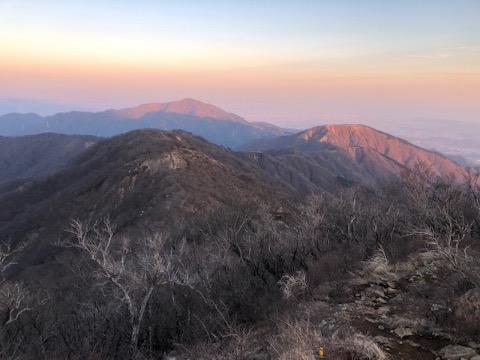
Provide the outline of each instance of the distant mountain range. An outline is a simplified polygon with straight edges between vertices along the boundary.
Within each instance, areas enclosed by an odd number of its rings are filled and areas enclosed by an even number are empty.
[[[11,137],[0,137],[0,183],[17,179],[48,175],[62,168],[74,157],[90,145],[101,139],[97,137],[73,134],[94,134],[110,136],[139,128],[182,129],[191,132],[217,144],[246,151],[264,152],[240,156],[252,157],[265,169],[283,179],[290,178],[289,183],[298,189],[325,188],[335,186],[339,182],[372,184],[397,177],[405,169],[420,161],[426,163],[439,176],[462,171],[460,166],[437,153],[424,150],[405,141],[369,127],[360,125],[328,125],[316,127],[296,134],[291,129],[283,129],[267,123],[251,123],[237,115],[225,111],[215,106],[191,99],[173,102],[146,104],[131,108],[93,113],[89,112],[70,112],[44,117],[33,114],[10,114],[0,117],[0,132]],[[62,134],[53,133],[14,137],[21,134],[43,132],[43,130]]]
[[[0,116],[0,136],[22,136],[49,132],[65,134],[78,134],[108,137],[136,129],[153,128],[165,130],[182,129],[201,136],[215,143],[236,149],[253,140],[291,134],[300,130],[287,129],[263,122],[249,122],[239,116],[223,110],[215,106],[191,99],[162,103],[151,103],[121,110],[110,110],[98,112],[74,111],[62,112],[49,116],[41,116],[31,113],[12,113]],[[421,119],[412,120],[372,119],[367,118],[360,122],[395,136],[405,139],[418,146],[431,150],[438,151],[465,166],[477,166],[480,161],[480,124],[443,120]],[[14,109],[21,109],[20,100],[16,100]],[[27,100],[25,109],[29,109]]]
[[[292,131],[269,124],[263,123],[251,123],[237,115],[225,111],[215,106],[191,99],[185,99],[180,101],[161,103],[144,104],[137,107],[120,110],[110,110],[99,112],[66,112],[44,117],[34,114],[27,114],[11,113],[0,117],[0,135],[9,136],[17,136],[30,135],[48,132],[67,134],[91,135],[106,137],[121,134],[135,129],[154,128],[165,130],[181,129],[201,136],[214,143],[234,148],[254,139],[272,137],[292,133]]]

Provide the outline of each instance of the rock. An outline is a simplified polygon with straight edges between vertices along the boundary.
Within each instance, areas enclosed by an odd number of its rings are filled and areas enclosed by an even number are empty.
[[[373,290],[373,294],[378,296],[379,297],[384,298],[386,297],[385,292],[383,289],[381,291],[377,290]]]
[[[379,297],[375,299],[375,301],[383,304],[386,304],[387,302],[386,300],[380,297]]]
[[[328,302],[330,299],[327,293],[320,288],[320,287],[313,289],[313,299],[316,301]]]
[[[408,340],[404,342],[412,347],[416,348],[420,348],[423,347],[419,344],[415,342]]]
[[[480,355],[476,355],[472,357],[471,356],[470,360],[480,360]]]
[[[398,290],[394,288],[388,287],[387,289],[387,293],[390,294],[395,294],[400,293],[400,290]]]
[[[392,332],[402,339],[403,338],[405,337],[414,335],[413,330],[407,327],[399,327],[395,329]]]
[[[396,288],[396,284],[394,282],[390,281],[388,282],[387,283],[387,284],[389,288],[394,289]]]
[[[377,329],[378,328],[380,330],[385,330],[385,327],[382,325],[378,325]]]
[[[423,333],[423,332],[425,328],[424,326],[418,323],[412,326],[412,332],[415,334],[419,334]]]
[[[386,313],[390,312],[390,307],[386,306],[382,306],[380,307],[376,310],[377,314],[381,315],[388,314]]]
[[[478,343],[472,342],[472,341],[467,344],[467,345],[472,348],[475,349],[480,349],[480,344]]]
[[[476,354],[475,350],[469,347],[467,347],[459,345],[448,345],[441,349],[439,352],[441,359],[446,360],[459,360],[462,358],[469,359],[476,355]]]
[[[378,285],[371,284],[369,288],[366,289],[366,294],[371,297],[376,295],[377,296],[385,297],[385,289],[382,287]]]
[[[374,341],[378,344],[387,347],[387,346],[390,347],[392,346],[392,340],[389,338],[379,335],[374,337]]]

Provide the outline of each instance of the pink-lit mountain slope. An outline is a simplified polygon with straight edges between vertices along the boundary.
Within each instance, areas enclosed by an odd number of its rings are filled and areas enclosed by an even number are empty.
[[[246,120],[235,114],[227,112],[224,110],[211,104],[204,103],[195,99],[187,98],[182,100],[162,103],[153,103],[143,104],[136,107],[123,109],[124,110],[111,110],[120,117],[124,118],[139,119],[149,113],[159,112],[180,114],[212,119],[239,122],[249,124]]]
[[[280,128],[271,124],[249,122],[239,116],[223,110],[213,105],[190,99],[164,103],[143,104],[137,107],[120,110],[110,110],[99,112],[66,112],[44,117],[33,114],[18,114],[14,113],[0,116],[0,135],[9,136],[17,136],[37,134],[47,132],[67,134],[79,134],[101,136],[107,137],[124,133],[135,129],[152,128],[167,130],[181,129],[203,137],[208,140],[217,144],[234,148],[256,139],[291,134],[289,130]]]
[[[374,182],[398,177],[406,169],[414,169],[417,164],[426,165],[436,176],[445,177],[454,174],[459,180],[464,171],[463,167],[439,153],[423,149],[406,141],[363,125],[353,124],[355,125],[328,125],[315,127],[293,135],[279,137],[271,139],[263,139],[255,141],[245,146],[243,150],[268,152],[284,158],[300,156],[307,156],[318,164],[351,181]],[[292,165],[296,162],[291,160]]]

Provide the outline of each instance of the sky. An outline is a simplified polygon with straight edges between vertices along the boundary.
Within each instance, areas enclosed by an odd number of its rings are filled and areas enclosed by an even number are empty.
[[[144,103],[172,101],[190,97],[215,105],[253,121],[266,121],[285,126],[305,126],[327,121],[360,121],[365,118],[393,119],[412,118],[436,118],[480,123],[480,0],[246,0],[240,1],[128,0],[0,0],[0,113],[10,105],[18,110],[46,112],[71,108],[94,110],[131,107]]]

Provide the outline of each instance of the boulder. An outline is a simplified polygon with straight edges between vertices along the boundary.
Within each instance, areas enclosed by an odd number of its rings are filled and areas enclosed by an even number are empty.
[[[439,354],[443,360],[452,360],[469,359],[476,355],[476,354],[475,350],[469,347],[458,345],[449,345],[442,348],[439,352]]]
[[[403,338],[408,336],[412,336],[414,334],[412,330],[413,329],[411,329],[407,327],[397,327],[397,328],[393,330],[393,333],[397,335],[398,337]]]
[[[376,311],[378,315],[384,315],[390,312],[390,307],[386,306],[383,306],[379,307]]]
[[[480,343],[477,343],[472,341],[467,344],[467,345],[472,348],[476,349],[480,349]]]
[[[385,304],[388,302],[384,299],[380,297],[377,298],[375,298],[374,301],[378,303]]]

